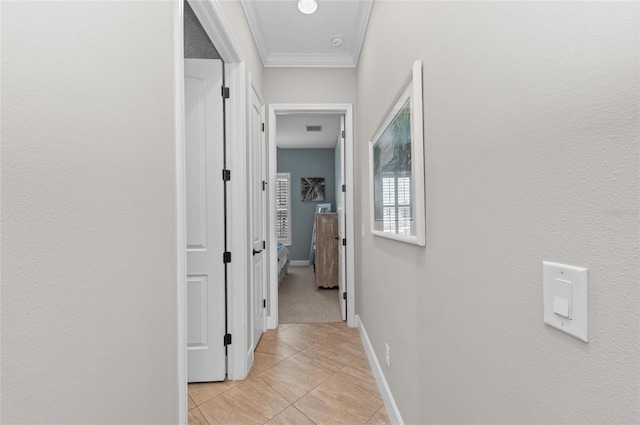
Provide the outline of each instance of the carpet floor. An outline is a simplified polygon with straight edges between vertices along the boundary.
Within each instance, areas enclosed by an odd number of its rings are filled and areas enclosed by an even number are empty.
[[[316,289],[313,267],[305,266],[289,266],[287,275],[279,286],[279,323],[283,324],[298,323],[325,323],[342,321],[338,296],[339,291],[337,287],[328,289],[322,288]]]

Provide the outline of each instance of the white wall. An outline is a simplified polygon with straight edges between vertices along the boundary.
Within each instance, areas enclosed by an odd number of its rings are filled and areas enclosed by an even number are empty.
[[[270,67],[264,69],[265,89],[265,99],[269,103],[355,103],[356,93],[356,71],[352,68],[339,68],[335,69],[325,68],[274,68]]]
[[[639,54],[638,3],[590,2],[376,2],[374,7],[358,69],[358,163],[360,188],[368,188],[367,142],[415,59],[423,59],[427,220],[427,247],[422,248],[368,235],[357,245],[359,281],[358,311],[371,339],[380,363],[384,365],[384,342],[390,343],[392,368],[384,372],[406,423],[639,423],[639,225]],[[585,343],[542,324],[542,260],[588,267],[590,275],[590,343]],[[358,226],[369,226],[368,191],[360,190]]]
[[[169,2],[2,2],[2,412],[1,423],[22,424],[46,423],[173,424],[178,422],[176,299],[176,224],[173,24],[177,6]]]

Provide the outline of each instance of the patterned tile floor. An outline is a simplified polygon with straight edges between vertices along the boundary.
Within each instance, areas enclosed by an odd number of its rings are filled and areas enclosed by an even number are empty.
[[[357,329],[347,327],[344,322],[332,323],[285,324],[264,334],[255,352],[255,361],[246,380],[211,383],[189,384],[189,424],[227,425],[266,424],[278,425],[369,424],[390,424],[389,419],[361,342]]]

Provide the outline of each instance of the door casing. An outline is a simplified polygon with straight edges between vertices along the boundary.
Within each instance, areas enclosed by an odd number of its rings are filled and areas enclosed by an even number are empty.
[[[277,169],[276,136],[276,115],[302,113],[322,113],[343,114],[345,118],[345,158],[346,210],[346,237],[347,241],[346,250],[347,276],[347,326],[352,327],[357,326],[355,319],[355,256],[354,252],[355,238],[355,227],[354,158],[354,133],[353,110],[352,104],[270,104],[268,118],[269,135],[268,142],[268,190],[268,203],[269,211],[268,240],[267,244],[269,263],[269,291],[267,324],[269,329],[277,329],[278,321],[278,290],[277,261],[277,241],[274,216],[275,212],[275,185]]]
[[[178,422],[182,424],[188,424],[187,385],[187,357],[186,272],[186,220],[184,112],[184,6],[182,1],[173,1],[174,53],[175,132],[176,147],[176,251],[177,367]],[[230,89],[231,97],[226,100],[226,140],[246,140],[246,70],[244,57],[225,19],[219,0],[200,1],[188,0],[189,4],[214,45],[225,65],[225,84]],[[250,363],[247,357],[247,298],[248,258],[241,253],[247,253],[249,245],[246,228],[247,216],[229,214],[228,234],[230,252],[235,253],[229,269],[228,282],[228,298],[229,332],[234,335],[233,342],[228,348],[227,363],[227,378],[233,380],[244,379],[248,372]],[[246,145],[242,143],[230,143],[227,148],[227,164],[232,173],[232,179],[229,186],[229,197],[228,210],[233,211],[247,211],[247,203],[243,190],[248,186],[244,172],[247,168]]]
[[[346,150],[345,142],[346,132],[344,115],[340,117],[340,123],[341,133],[338,138],[339,147],[338,162],[335,166],[338,170],[337,174],[339,177],[337,184],[336,202],[337,206],[336,210],[338,214],[338,231],[339,235],[338,248],[339,277],[338,278],[339,286],[338,297],[340,305],[342,319],[346,320],[346,300],[344,300],[343,295],[347,290],[346,285],[346,251],[345,247],[340,239],[348,237],[345,232],[346,228],[346,193],[342,191],[341,185],[346,184],[345,177],[345,164],[346,160],[345,156]]]

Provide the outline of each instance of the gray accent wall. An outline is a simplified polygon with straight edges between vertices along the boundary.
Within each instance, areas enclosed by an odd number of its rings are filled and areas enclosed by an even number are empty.
[[[192,9],[189,5],[187,1],[184,1],[184,58],[209,59],[220,59],[220,56]]]
[[[277,160],[278,172],[291,172],[291,226],[292,244],[288,247],[291,253],[291,260],[308,260],[311,244],[311,240],[316,204],[331,202],[333,212],[336,208],[334,149],[277,149]],[[325,201],[317,202],[302,202],[301,197],[301,181],[302,177],[325,177]]]

